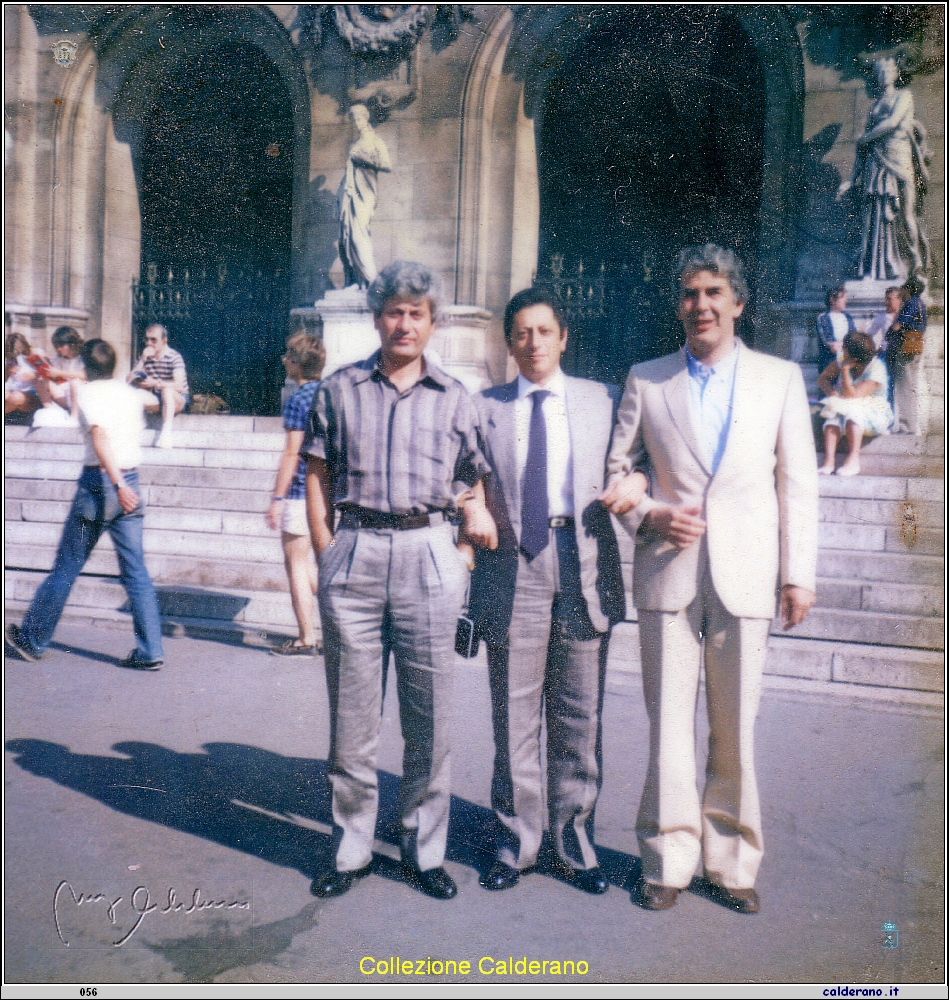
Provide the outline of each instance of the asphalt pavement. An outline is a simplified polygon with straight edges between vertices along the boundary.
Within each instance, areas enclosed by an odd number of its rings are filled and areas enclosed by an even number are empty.
[[[884,985],[943,981],[943,718],[931,708],[796,690],[766,691],[756,728],[766,853],[757,884],[763,909],[755,916],[732,913],[708,897],[698,879],[672,910],[652,914],[632,904],[629,892],[639,868],[634,823],[646,764],[647,728],[639,676],[615,671],[608,673],[603,736],[604,777],[595,830],[599,855],[612,886],[604,896],[589,896],[556,879],[544,866],[503,893],[488,893],[477,882],[490,860],[492,739],[485,663],[458,661],[454,695],[453,806],[446,867],[460,885],[456,900],[433,901],[400,879],[397,806],[401,751],[395,684],[389,684],[379,755],[381,803],[373,874],[341,898],[323,902],[310,895],[310,882],[331,863],[331,806],[325,774],[330,731],[322,659],[277,658],[260,649],[186,637],[166,638],[166,666],[154,674],[119,667],[131,644],[130,630],[66,623],[45,659],[36,664],[6,659],[6,983],[133,983],[482,982],[816,982]],[[707,731],[700,703],[699,760],[704,760]]]

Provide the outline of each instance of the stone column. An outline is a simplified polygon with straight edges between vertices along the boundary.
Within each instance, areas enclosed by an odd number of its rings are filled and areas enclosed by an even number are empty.
[[[444,371],[458,379],[472,394],[492,385],[486,359],[486,345],[488,325],[493,317],[490,312],[477,306],[465,305],[444,306],[429,346],[439,354]]]

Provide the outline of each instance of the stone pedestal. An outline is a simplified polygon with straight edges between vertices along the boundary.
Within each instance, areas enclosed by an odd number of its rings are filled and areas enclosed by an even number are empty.
[[[327,355],[324,378],[343,366],[368,357],[378,350],[380,343],[366,299],[366,291],[352,289],[332,289],[312,307],[294,309],[291,313],[294,325],[309,332],[319,332],[320,326]],[[492,314],[476,306],[450,305],[443,307],[427,349],[434,352],[437,360],[446,372],[459,380],[472,394],[492,384],[486,361],[486,334]]]
[[[846,310],[853,318],[858,330],[865,330],[871,319],[879,313],[885,311],[885,288],[902,285],[901,281],[885,280],[862,279],[846,281],[845,286],[847,293],[847,305]]]
[[[444,370],[457,379],[473,394],[492,385],[486,361],[486,344],[487,328],[492,316],[490,312],[476,306],[464,305],[444,306],[429,346],[437,352]]]
[[[316,315],[322,320],[322,334],[327,356],[324,371],[324,377],[349,364],[367,358],[379,348],[379,336],[373,323],[373,318],[367,304],[365,290],[353,288],[328,290],[323,299],[316,302],[312,310],[295,309],[292,314],[305,323]]]

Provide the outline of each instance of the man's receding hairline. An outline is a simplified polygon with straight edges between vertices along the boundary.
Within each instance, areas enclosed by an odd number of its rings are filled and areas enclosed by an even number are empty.
[[[733,296],[737,302],[745,303],[746,298],[739,298],[739,295],[727,274],[707,267],[701,267],[684,271],[679,278],[679,288],[680,294],[684,289],[684,282],[688,279],[702,273],[707,273],[719,278],[731,289]]]

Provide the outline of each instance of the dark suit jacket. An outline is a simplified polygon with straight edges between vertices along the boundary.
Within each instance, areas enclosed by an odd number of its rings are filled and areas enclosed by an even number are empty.
[[[618,387],[567,376],[565,398],[571,441],[576,530],[583,593],[592,624],[601,633],[625,617],[625,599],[617,540],[609,512],[596,500],[604,485],[606,463],[619,395]],[[521,489],[517,470],[515,404],[517,399],[517,380],[508,384],[487,389],[475,397],[484,443],[484,453],[493,471],[485,481],[487,504],[498,526],[499,548],[495,551],[476,549],[476,568],[472,579],[469,613],[482,637],[493,643],[504,642],[511,621],[517,575],[521,517]]]

